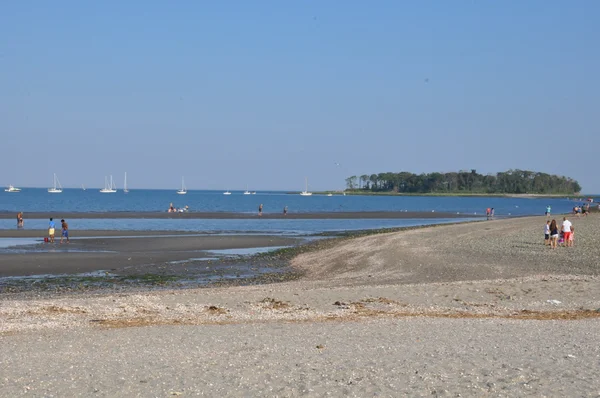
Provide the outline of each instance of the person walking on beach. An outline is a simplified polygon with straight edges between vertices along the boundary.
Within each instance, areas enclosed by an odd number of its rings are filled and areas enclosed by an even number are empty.
[[[69,243],[68,224],[63,218],[61,221],[61,227],[62,231],[61,235],[60,244],[64,243],[63,242],[63,239],[66,238],[66,242],[67,244]]]
[[[571,231],[569,241],[570,247],[573,247],[574,245],[574,230],[575,230],[573,226],[571,226]]]
[[[571,239],[571,231],[572,223],[565,217],[564,216],[562,225],[562,229],[561,229],[564,234],[564,242],[566,247],[571,247],[573,243]]]
[[[49,239],[50,243],[54,243],[55,231],[55,223],[52,218],[49,219],[49,224],[48,231]]]
[[[258,210],[258,215],[261,216],[262,216],[263,208],[263,204],[260,204]]]
[[[548,220],[545,225],[544,230],[544,245],[546,246],[550,245],[550,223],[552,223]]]
[[[554,249],[557,247],[558,240],[559,234],[558,227],[555,219],[554,218],[551,222],[550,227],[551,248]]]

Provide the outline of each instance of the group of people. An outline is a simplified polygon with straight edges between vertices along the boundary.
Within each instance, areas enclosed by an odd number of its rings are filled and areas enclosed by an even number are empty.
[[[69,230],[68,223],[63,219],[61,219],[61,235],[60,244],[62,244],[64,239],[66,239],[66,243],[70,243],[69,240],[69,233],[68,228]],[[49,220],[48,234],[48,238],[47,242],[52,243],[54,243],[55,237],[55,223],[51,217]]]
[[[258,208],[258,215],[261,216],[262,216],[263,212],[263,204],[260,204]],[[283,210],[283,215],[287,215],[288,211],[288,206],[285,206]]]
[[[488,220],[494,218],[495,211],[493,207],[491,208],[487,208],[486,211],[486,216]]]
[[[589,213],[590,205],[589,203],[584,204],[586,205],[578,206],[574,206],[573,209],[573,214],[577,215],[578,217],[582,215],[586,217]]]
[[[567,247],[573,247],[574,243],[574,234],[575,230],[571,222],[564,216],[560,230],[555,219],[549,220],[547,222],[544,229],[544,244],[554,249],[559,245]]]
[[[187,205],[182,208],[177,209],[179,208],[174,207],[173,203],[171,202],[169,206],[168,212],[170,213],[177,212],[186,212],[190,209],[189,208]]]

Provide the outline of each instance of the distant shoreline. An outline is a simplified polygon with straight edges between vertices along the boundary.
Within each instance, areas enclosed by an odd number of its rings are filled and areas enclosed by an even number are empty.
[[[155,212],[54,212],[24,212],[25,223],[28,219],[47,219],[51,217],[57,220],[64,218],[69,219],[258,219],[381,219],[426,219],[478,217],[482,216],[469,213],[432,212],[387,212],[383,211],[363,212],[288,213],[286,216],[281,213],[263,213],[262,217],[255,213],[205,212],[185,212],[181,213]],[[16,213],[0,212],[0,219],[16,219]]]
[[[593,195],[579,195],[557,194],[500,194],[459,192],[453,193],[413,193],[391,192],[371,192],[367,191],[363,192],[357,192],[353,191],[344,193],[337,191],[322,191],[320,192],[314,192],[314,195],[326,195],[331,194],[335,196],[343,196],[344,194],[347,196],[415,196],[450,197],[493,197],[516,198],[569,198],[574,197],[578,198],[582,197],[595,196]],[[289,192],[289,194],[295,194],[295,192]]]

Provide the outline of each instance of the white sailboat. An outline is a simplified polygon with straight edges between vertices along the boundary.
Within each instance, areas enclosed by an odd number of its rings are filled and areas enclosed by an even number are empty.
[[[182,177],[182,185],[181,189],[177,191],[177,195],[178,194],[182,195],[187,194],[187,190],[184,183],[184,177]]]
[[[10,185],[3,191],[13,193],[21,192],[21,189],[19,188],[14,187],[13,185]]]
[[[129,191],[127,187],[127,174],[125,171],[124,178],[124,182],[123,191],[124,193],[128,193]]]
[[[49,188],[48,191],[50,193],[62,193],[62,187],[56,173],[54,173],[53,178],[53,188]]]
[[[81,187],[84,192],[86,189],[84,185],[82,183]]]
[[[102,193],[116,193],[117,191],[115,184],[114,185],[112,174],[110,177],[110,183],[106,176],[105,177],[105,187],[98,192]]]
[[[305,190],[300,193],[301,196],[312,196],[312,192],[309,192],[308,189],[308,182],[306,177],[305,179]]]
[[[248,191],[248,187],[247,185],[246,189],[243,194],[246,195],[250,195],[251,193],[252,192]]]

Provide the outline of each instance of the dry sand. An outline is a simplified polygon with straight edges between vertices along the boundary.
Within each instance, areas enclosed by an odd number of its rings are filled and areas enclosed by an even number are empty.
[[[524,396],[598,396],[600,391],[598,334],[600,330],[600,247],[596,238],[600,232],[599,215],[573,220],[576,230],[576,247],[552,250],[542,245],[544,217],[537,217],[435,227],[345,240],[327,250],[303,254],[295,258],[292,265],[307,272],[304,279],[280,284],[153,293],[2,301],[0,309],[0,391],[7,395],[60,396],[164,396],[176,395],[245,396],[402,396]]]

